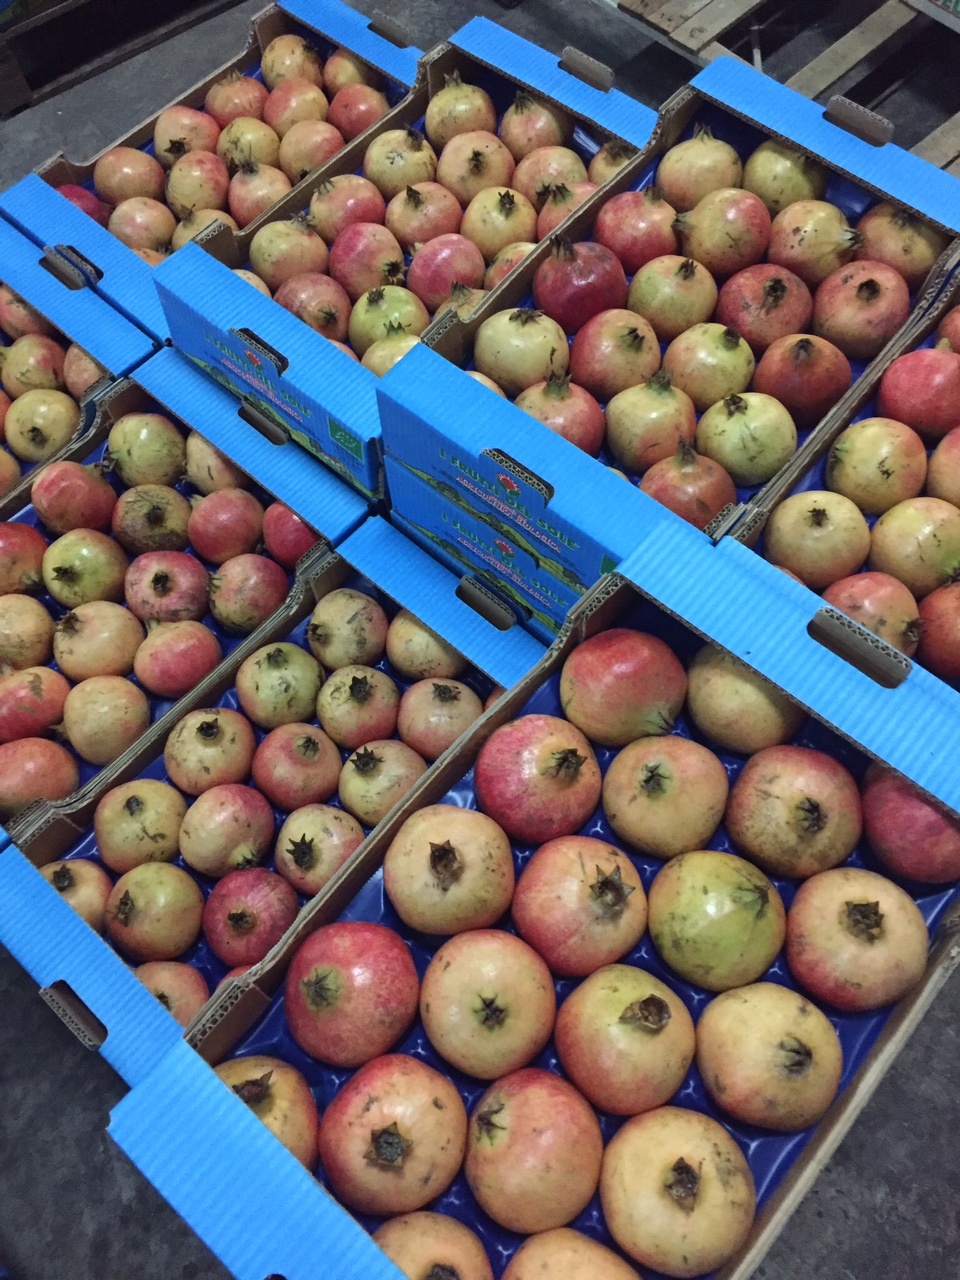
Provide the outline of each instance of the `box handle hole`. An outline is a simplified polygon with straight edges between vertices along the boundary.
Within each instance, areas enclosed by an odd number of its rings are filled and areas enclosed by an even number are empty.
[[[63,980],[58,980],[49,986],[39,990],[40,997],[60,1018],[65,1024],[86,1047],[92,1050],[98,1050],[107,1038],[107,1028],[94,1014],[70,986]]]
[[[561,60],[558,65],[563,70],[602,92],[609,92],[614,85],[615,75],[611,68],[570,45],[563,48]]]
[[[500,484],[507,490],[519,494],[520,490],[512,478],[520,481],[541,494],[548,505],[554,495],[554,487],[506,453],[498,449],[484,449],[481,455],[488,458],[505,473],[497,477]]]
[[[871,145],[879,148],[891,142],[894,135],[894,127],[891,121],[867,108],[840,95],[834,95],[829,100],[822,114],[826,120]]]
[[[906,680],[912,669],[912,663],[904,655],[845,615],[831,608],[821,608],[808,623],[807,631],[811,638],[858,670],[876,683],[886,688],[896,688]]]
[[[243,397],[238,408],[238,417],[252,427],[272,444],[277,445],[285,445],[289,440],[289,435],[285,428],[271,418],[247,397]]]
[[[509,606],[492,590],[480,582],[465,575],[461,580],[454,593],[457,597],[499,631],[504,632],[515,626],[518,620],[515,610]]]
[[[380,36],[398,48],[408,48],[410,43],[401,24],[382,10],[376,8],[372,15],[372,20],[368,25],[368,29],[373,33]]]
[[[239,329],[230,329],[230,333],[246,344],[248,348],[247,354],[248,358],[252,355],[264,359],[273,365],[279,374],[283,374],[289,366],[289,361],[285,356],[267,343],[248,327]]]
[[[43,256],[39,262],[40,266],[71,291],[77,291],[94,286],[100,282],[104,273],[78,251],[69,245],[44,246]]]

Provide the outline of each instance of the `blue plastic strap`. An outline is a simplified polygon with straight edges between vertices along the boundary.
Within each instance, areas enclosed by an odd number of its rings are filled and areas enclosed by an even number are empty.
[[[413,84],[422,50],[414,46],[399,48],[370,29],[371,25],[367,17],[337,0],[284,0],[283,10],[326,37],[333,43],[346,48],[402,84],[408,86]]]
[[[238,1280],[264,1280],[277,1274],[287,1280],[316,1280],[321,1274],[333,1280],[401,1280],[401,1275],[362,1228],[345,1212],[185,1042],[177,1044],[155,1070],[113,1108],[108,1133]]]
[[[619,572],[686,622],[772,681],[829,725],[953,809],[960,810],[960,777],[954,763],[960,744],[960,695],[917,665],[897,688],[885,688],[810,637],[807,627],[824,602],[734,538],[725,538],[713,549],[705,535],[679,521],[668,546],[645,543],[621,564]]]
[[[524,85],[528,85],[619,138],[642,148],[649,140],[657,121],[656,113],[636,100],[615,89],[604,91],[587,84],[561,68],[556,56],[483,17],[475,17],[450,37],[450,43]]]
[[[138,981],[116,952],[80,918],[14,845],[0,853],[0,941],[43,988],[64,980],[108,1030],[100,1052],[128,1084],[134,1085],[144,1078],[182,1036],[182,1029],[157,999]]]
[[[25,235],[40,246],[66,244],[76,249],[103,274],[94,290],[153,338],[161,342],[169,338],[169,330],[153,285],[152,268],[118,239],[35,174],[29,174],[0,195],[0,211]]]
[[[891,143],[879,147],[871,145],[824,119],[824,107],[734,58],[722,57],[715,59],[691,81],[692,87],[721,104],[730,108],[818,156],[947,227],[960,232],[960,183],[957,178]]]
[[[156,351],[156,342],[145,332],[119,313],[90,287],[70,288],[41,265],[43,257],[39,239],[29,239],[0,218],[0,279],[117,377],[126,373]],[[34,179],[47,193],[139,263],[133,254],[88,217],[39,180]],[[45,244],[73,243],[66,226],[55,226],[44,223],[44,229],[51,233]],[[0,198],[0,211],[6,211],[5,200],[18,188],[12,188]]]
[[[373,517],[340,545],[339,550],[346,560],[460,651],[474,664],[507,689],[516,683],[543,657],[544,647],[517,624],[506,631],[500,631],[455,595],[458,579],[380,517]]]
[[[360,525],[368,514],[368,502],[293,441],[280,445],[273,444],[238,416],[238,401],[183,356],[167,347],[138,369],[134,380],[157,400],[219,448],[335,545]]]

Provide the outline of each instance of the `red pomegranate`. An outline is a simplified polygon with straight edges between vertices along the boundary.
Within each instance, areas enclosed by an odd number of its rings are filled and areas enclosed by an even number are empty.
[[[554,240],[552,254],[538,268],[534,278],[533,289],[536,307],[556,321],[569,333],[576,333],[582,325],[602,311],[625,307],[628,291],[623,266],[610,250],[595,242],[572,243],[557,236]]]

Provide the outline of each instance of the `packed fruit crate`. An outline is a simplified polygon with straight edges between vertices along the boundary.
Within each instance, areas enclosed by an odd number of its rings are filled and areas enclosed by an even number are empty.
[[[190,1106],[189,1125],[203,1115],[212,1140],[196,1158],[180,1125],[161,1160],[151,1154],[134,1094],[119,1108],[111,1131],[239,1276],[267,1263],[288,1275],[310,1274],[293,1261],[318,1231],[341,1242],[344,1265],[379,1274],[365,1230],[405,1275],[452,1267],[459,1275],[516,1279],[549,1270],[582,1277],[748,1275],[790,1209],[794,1188],[820,1168],[878,1081],[874,1063],[889,1060],[952,967],[960,852],[957,824],[882,764],[867,757],[742,663],[667,614],[625,579],[615,579],[583,601],[570,635],[466,736],[321,893],[261,969],[213,1004],[189,1037],[226,1087],[216,1090],[196,1059],[152,1080],[149,1096]],[[257,1258],[249,1270],[202,1189],[225,1160],[221,1132],[238,1180],[268,1157],[282,1184],[280,1223],[259,1233]],[[243,1105],[288,1148],[285,1158],[253,1142]],[[302,1178],[304,1167],[354,1216],[351,1221]],[[194,1172],[190,1188],[177,1184],[185,1166]]]

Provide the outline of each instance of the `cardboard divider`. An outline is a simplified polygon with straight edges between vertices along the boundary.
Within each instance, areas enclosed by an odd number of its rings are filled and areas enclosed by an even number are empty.
[[[152,283],[152,268],[106,230],[64,198],[54,188],[65,183],[90,186],[96,157],[84,162],[72,162],[61,154],[0,195],[0,213],[40,245],[64,245],[82,257],[97,275],[96,291],[160,343],[169,340],[170,331]],[[291,5],[271,6],[254,19],[244,52],[212,71],[205,79],[174,102],[201,109],[208,88],[231,72],[258,75],[263,50],[277,36],[291,32],[326,41],[328,53],[341,44],[390,78],[392,95],[397,101],[414,79],[421,50],[414,47],[401,48],[373,30],[366,17],[337,0],[292,0]],[[152,151],[153,132],[158,112],[113,144]]]

